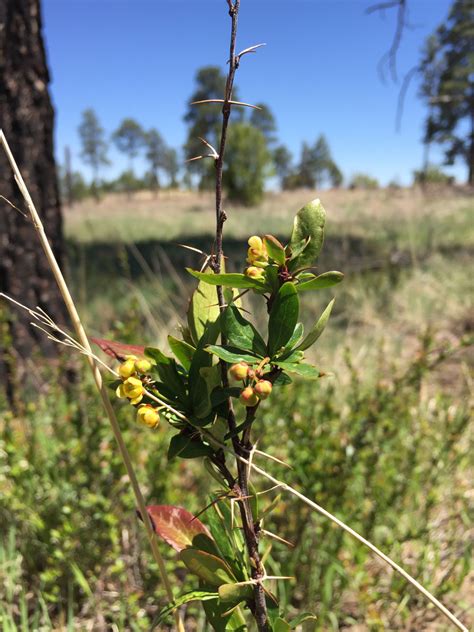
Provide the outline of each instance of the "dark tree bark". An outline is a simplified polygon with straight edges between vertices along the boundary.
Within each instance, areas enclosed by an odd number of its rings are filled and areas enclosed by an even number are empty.
[[[61,261],[63,253],[62,222],[53,149],[53,134],[54,114],[48,90],[49,77],[43,40],[39,0],[0,0],[0,124],[10,145],[42,220],[57,257]],[[31,223],[0,199],[0,290],[31,307],[41,306],[59,322],[65,321],[63,304]],[[30,358],[35,349],[52,358],[58,353],[57,346],[29,325],[31,317],[21,311],[11,310],[4,302],[0,306],[1,326],[0,333],[0,383],[5,380],[11,389],[13,366],[21,368],[24,359]],[[0,149],[0,193],[21,209],[25,208],[3,151]]]

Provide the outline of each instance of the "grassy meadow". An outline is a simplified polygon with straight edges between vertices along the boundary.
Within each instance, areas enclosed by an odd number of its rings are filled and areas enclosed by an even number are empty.
[[[228,270],[242,270],[249,235],[271,233],[286,241],[295,212],[311,198],[320,197],[327,211],[326,239],[318,271],[343,270],[345,282],[306,300],[309,327],[334,295],[337,299],[330,322],[310,358],[327,376],[317,382],[297,382],[280,390],[273,411],[265,403],[259,425],[260,448],[292,465],[291,471],[270,460],[259,463],[341,518],[401,564],[469,625],[474,625],[472,546],[473,473],[472,376],[474,201],[465,190],[439,188],[424,192],[418,189],[299,191],[267,194],[260,207],[248,208],[226,205],[225,239]],[[2,630],[149,630],[166,600],[134,511],[134,504],[111,433],[87,374],[77,358],[77,379],[69,390],[62,389],[54,376],[37,375],[22,411],[13,412],[0,403],[0,626]],[[167,334],[178,332],[194,282],[183,267],[200,267],[202,255],[179,244],[209,253],[215,222],[212,193],[161,191],[156,198],[148,192],[86,200],[64,211],[68,247],[67,274],[90,335],[165,348]],[[267,565],[270,574],[296,577],[280,584],[281,598],[292,612],[315,611],[319,618],[303,629],[358,632],[386,630],[449,631],[450,625],[401,579],[359,544],[284,494],[266,527],[292,543],[291,549],[275,540]],[[167,462],[166,451],[170,433],[164,422],[156,433],[136,426],[129,410],[117,404],[119,417],[149,504],[179,504],[196,513],[204,507],[210,486],[199,465],[186,460]],[[163,548],[177,595],[195,586],[169,550]],[[199,609],[191,604],[183,609],[187,630],[206,630]],[[255,478],[253,482],[263,490],[265,483]]]

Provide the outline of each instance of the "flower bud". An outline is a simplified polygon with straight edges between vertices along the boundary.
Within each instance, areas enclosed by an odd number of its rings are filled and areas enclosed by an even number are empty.
[[[229,369],[229,373],[231,377],[235,380],[243,380],[247,378],[249,368],[246,362],[241,362],[231,366]]]
[[[248,266],[245,271],[245,275],[249,276],[251,278],[259,280],[259,279],[263,279],[264,275],[264,271],[260,268],[253,266]]]
[[[144,358],[135,361],[135,367],[138,372],[143,374],[147,373],[151,370],[152,366],[152,364],[149,359]]]
[[[126,379],[132,376],[135,372],[135,363],[133,359],[129,358],[124,361],[119,367],[118,371],[120,376],[124,379]]]
[[[267,380],[261,380],[254,386],[254,390],[257,394],[260,399],[264,400],[268,398],[272,391],[272,383]]]
[[[154,429],[158,427],[160,420],[159,414],[157,410],[150,405],[146,404],[140,406],[137,412],[137,422],[147,426]]]
[[[244,406],[248,407],[252,407],[258,405],[259,399],[257,395],[252,387],[248,386],[241,392],[239,400]]]

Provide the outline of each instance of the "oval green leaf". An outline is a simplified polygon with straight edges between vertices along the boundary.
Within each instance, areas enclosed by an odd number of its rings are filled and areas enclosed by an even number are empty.
[[[341,282],[344,278],[344,274],[340,272],[336,271],[328,271],[316,277],[311,280],[300,283],[296,286],[298,292],[302,293],[301,292],[313,290],[317,290],[333,286]]]
[[[298,320],[299,310],[299,300],[296,289],[293,283],[287,282],[282,285],[277,294],[273,303],[270,313],[268,327],[268,352],[271,358],[283,347],[286,345],[291,338]]]
[[[308,334],[297,348],[299,350],[303,351],[307,349],[312,346],[321,335],[325,328],[331,313],[334,303],[335,299],[332,299],[318,320],[312,328]]]

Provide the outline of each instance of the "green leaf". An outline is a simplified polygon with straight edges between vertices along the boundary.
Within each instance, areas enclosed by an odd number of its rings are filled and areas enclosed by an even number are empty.
[[[293,246],[288,245],[285,250],[287,257],[289,256],[291,262],[298,258],[298,257],[308,246],[311,240],[309,237],[297,243],[292,245]],[[297,267],[294,263],[293,265],[288,266],[292,268]]]
[[[294,330],[292,335],[286,346],[290,349],[294,347],[301,339],[303,337],[304,331],[304,327],[302,323],[297,323]]]
[[[246,547],[241,529],[236,525],[233,513],[229,506],[229,502],[225,500],[213,504],[213,509],[225,532],[224,536],[227,540],[233,551],[233,556],[234,562],[229,562],[233,569],[238,568],[236,575],[240,580],[245,581],[249,579],[246,561]],[[210,510],[206,514],[206,520],[209,524],[213,536],[218,541],[216,532],[212,528],[213,523],[210,518]],[[224,543],[218,547],[223,551]],[[226,552],[223,557],[227,558],[228,553]]]
[[[274,265],[268,265],[265,269],[265,278],[270,291],[273,293],[277,292],[280,286],[278,275],[278,267]]]
[[[304,359],[304,355],[303,351],[297,350],[290,350],[290,351],[283,353],[276,358],[275,357],[275,361],[279,360],[284,361],[290,363],[295,363],[299,362]]]
[[[170,335],[168,337],[168,342],[171,350],[185,370],[189,371],[192,359],[195,351],[195,347],[194,347],[183,340],[180,340]]]
[[[173,436],[171,439],[168,451],[168,460],[178,457],[186,459],[190,459],[208,456],[212,456],[213,454],[211,447],[205,444],[199,438],[192,438],[186,434],[180,433]]]
[[[297,348],[304,351],[313,345],[323,332],[325,328],[331,313],[334,303],[335,299],[332,299],[320,317],[316,322],[308,334]]]
[[[278,494],[263,510],[258,516],[259,519],[261,519],[268,515],[280,504],[281,498],[281,494]]]
[[[257,355],[264,356],[266,352],[266,344],[261,336],[255,328],[240,312],[234,305],[227,307],[221,316],[221,324],[222,332],[227,338],[230,346],[256,353]]]
[[[316,378],[320,377],[320,371],[315,367],[311,365],[303,363],[296,363],[275,361],[274,364],[275,364],[286,371],[295,373],[301,376],[308,378]]]
[[[185,378],[178,372],[177,364],[175,360],[163,354],[159,349],[148,347],[145,350],[145,356],[153,360],[156,363],[152,370],[159,375],[160,380],[166,388],[167,397],[171,397],[170,393],[173,393],[172,401],[176,399],[185,404],[187,403],[187,396]]]
[[[225,361],[229,363],[235,363],[243,361],[253,364],[258,363],[261,358],[244,352],[232,347],[224,347],[216,345],[207,345],[206,350],[209,354],[213,354]]]
[[[215,632],[247,632],[248,630],[245,619],[242,614],[241,610],[238,607],[230,613],[228,613],[229,608],[227,604],[220,603],[220,601],[214,601],[208,600],[202,603],[205,611],[207,620]]]
[[[279,617],[275,620],[275,621],[273,625],[273,632],[288,632],[292,629],[291,628],[288,622],[286,622],[283,618]]]
[[[226,583],[235,583],[236,579],[233,575],[232,570],[224,560],[216,556],[194,548],[185,548],[180,553],[180,557],[190,572],[196,575],[212,586],[219,586]]]
[[[164,608],[158,615],[158,616],[154,621],[153,630],[159,624],[164,622],[167,616],[173,612],[178,607],[192,601],[198,601],[202,602],[210,600],[216,600],[219,596],[217,592],[204,591],[200,590],[197,590],[186,593],[175,599],[173,603]]]
[[[336,271],[329,271],[315,277],[311,280],[306,281],[302,283],[298,283],[296,286],[297,291],[301,292],[321,289],[333,286],[341,282],[344,277],[343,273]]]
[[[290,247],[295,249],[301,246],[301,242],[303,242],[309,238],[309,242],[301,253],[292,261],[292,269],[302,268],[312,266],[319,254],[324,240],[325,211],[319,199],[315,199],[299,210],[294,220],[293,230],[290,241]]]
[[[280,243],[278,239],[271,235],[265,235],[263,240],[265,244],[269,257],[280,265],[284,265],[286,259],[285,250],[284,246]]]
[[[304,612],[289,621],[290,628],[293,630],[304,622],[308,620],[316,620],[317,618],[315,615],[309,612]]]
[[[242,389],[241,387],[230,387],[228,388],[216,388],[212,391],[211,396],[211,401],[213,408],[224,402],[230,397],[237,398],[239,397]]]
[[[292,383],[292,379],[287,375],[285,373],[281,373],[275,380],[273,383],[274,386],[284,386],[288,385]]]
[[[216,511],[215,503],[216,498],[211,497],[211,502],[215,502],[205,511],[205,519],[221,556],[229,565],[239,580],[244,580],[240,563],[237,561],[238,553],[235,548],[234,540],[231,534],[229,535],[222,515]]]
[[[146,347],[144,351],[145,356],[150,359],[154,361],[156,365],[164,364],[165,365],[169,365],[172,359],[164,354],[159,349],[151,347]]]
[[[220,313],[216,289],[202,280],[198,285],[193,294],[189,305],[187,317],[191,336],[195,345],[199,342],[210,324],[214,323],[218,320]],[[211,277],[216,276],[211,272],[203,273]]]
[[[219,331],[219,321],[207,325],[194,353],[189,372],[189,391],[193,414],[199,419],[204,419],[211,413],[212,407],[210,399],[212,388],[208,389],[210,384],[209,379],[211,374],[202,373],[202,369],[212,367],[213,361],[212,357],[205,348],[207,344],[212,344],[216,341]]]
[[[296,289],[293,284],[288,282],[283,284],[277,293],[270,312],[268,327],[269,336],[268,339],[268,352],[271,357],[275,355],[279,350],[287,344],[293,334],[298,319],[299,309],[299,301]]]
[[[256,288],[263,289],[265,288],[265,284],[258,280],[249,277],[241,273],[231,273],[215,274],[195,271],[189,268],[185,268],[189,273],[196,278],[203,281],[208,284],[216,286],[218,285],[228,287],[242,289],[251,289]]]
[[[250,585],[239,585],[235,584],[224,584],[219,586],[218,593],[221,602],[227,604],[228,607],[232,607],[237,605],[243,601],[246,601],[252,599],[253,593],[252,589]]]

